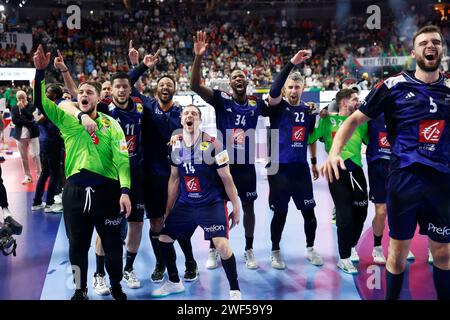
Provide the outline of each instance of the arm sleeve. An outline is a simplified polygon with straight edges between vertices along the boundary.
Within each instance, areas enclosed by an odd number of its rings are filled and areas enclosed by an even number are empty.
[[[114,127],[114,130],[112,130],[112,137],[111,141],[112,145],[112,162],[113,166],[117,169],[118,177],[119,175],[120,186],[124,192],[124,188],[130,189],[131,184],[130,171],[130,167],[129,158],[126,139],[123,131],[119,124],[115,121],[111,121]]]
[[[308,144],[311,144],[315,142],[324,135],[323,134],[322,129],[323,131],[323,119],[321,119],[320,118],[318,127],[316,128],[313,127],[313,131],[309,134],[308,140]]]
[[[359,108],[359,110],[367,116],[373,119],[377,118],[380,114],[384,112],[390,103],[390,92],[386,84],[383,82],[375,86],[369,93]]]
[[[269,95],[270,93],[270,97],[275,98],[279,97],[281,95],[281,91],[288,76],[291,71],[294,67],[295,65],[293,64],[289,61],[276,77],[272,85],[271,84]]]
[[[366,146],[367,144],[368,146],[369,140],[368,125],[369,124],[365,123],[361,125],[362,136],[363,142]]]
[[[138,66],[132,69],[128,72],[129,77],[130,75],[131,83],[131,87],[134,87],[135,83],[139,80],[139,78],[142,74],[148,70],[148,68],[145,64],[141,62]]]
[[[34,104],[41,113],[56,126],[63,131],[68,128],[74,126],[80,126],[76,118],[68,114],[58,107],[54,102],[47,98],[43,92],[45,92],[45,82],[44,78],[45,72],[44,70],[36,70],[34,90],[33,99],[34,97]]]

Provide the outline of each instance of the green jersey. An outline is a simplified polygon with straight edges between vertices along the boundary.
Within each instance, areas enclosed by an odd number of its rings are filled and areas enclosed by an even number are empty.
[[[40,83],[36,82],[34,98],[37,99],[40,95],[40,102],[48,119],[59,128],[64,141],[66,153],[65,168],[66,177],[68,178],[84,169],[114,180],[119,180],[121,188],[130,188],[130,169],[127,145],[123,131],[119,124],[116,120],[109,116],[99,112],[96,121],[98,129],[92,136],[88,133],[75,117],[67,113],[60,108],[52,101],[47,98],[45,94],[45,80],[41,80]],[[36,96],[36,86],[40,86],[40,93]]]
[[[318,127],[314,129],[313,133],[309,135],[308,144],[313,143],[320,138],[323,138],[325,145],[325,149],[328,154],[330,151],[335,134],[348,116],[329,115],[329,116],[320,119],[319,122]],[[368,143],[368,126],[366,122],[357,128],[350,139],[344,147],[340,155],[344,161],[348,159],[352,160],[358,166],[362,167],[361,154],[361,146],[363,142],[366,144]]]

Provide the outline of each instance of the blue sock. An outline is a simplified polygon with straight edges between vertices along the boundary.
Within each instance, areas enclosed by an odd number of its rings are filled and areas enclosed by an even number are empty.
[[[437,298],[440,300],[450,300],[450,270],[443,270],[433,265],[433,279],[437,294]]]
[[[403,283],[404,273],[404,272],[401,273],[397,275],[390,273],[386,268],[386,295],[385,299],[388,300],[398,300],[399,298]]]

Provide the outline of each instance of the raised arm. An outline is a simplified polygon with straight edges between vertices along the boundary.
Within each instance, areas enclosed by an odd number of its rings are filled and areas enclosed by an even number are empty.
[[[59,50],[57,50],[57,52],[58,56],[54,59],[54,67],[61,72],[64,80],[64,83],[72,97],[76,97],[78,92],[78,89],[70,73],[68,68],[64,62],[63,56]]]
[[[299,50],[291,59],[285,66],[277,76],[271,86],[269,94],[269,105],[274,106],[279,104],[282,98],[282,89],[291,70],[297,65],[310,58],[308,50]]]
[[[348,118],[344,121],[342,125],[337,132],[333,140],[332,146],[330,150],[329,155],[325,163],[321,166],[320,171],[321,175],[325,177],[328,181],[333,182],[334,178],[339,179],[339,173],[338,166],[345,170],[344,160],[341,158],[340,154],[343,148],[351,137],[358,126],[370,120],[370,118],[361,112],[362,111],[357,110]]]
[[[204,100],[208,102],[212,100],[214,96],[214,92],[212,89],[205,86],[201,84],[201,68],[202,58],[205,52],[208,45],[206,42],[206,33],[203,31],[198,31],[196,36],[194,36],[194,49],[195,57],[194,62],[192,68],[192,73],[190,81],[190,85],[192,90],[201,96]]]
[[[132,40],[130,40],[129,45],[129,57],[130,61],[135,67],[127,73],[131,79],[131,86],[133,87],[135,83],[139,80],[140,76],[148,70],[148,69],[153,67],[158,61],[159,50],[153,55],[149,54],[145,55],[143,60],[139,65],[139,54],[137,50],[133,46]]]

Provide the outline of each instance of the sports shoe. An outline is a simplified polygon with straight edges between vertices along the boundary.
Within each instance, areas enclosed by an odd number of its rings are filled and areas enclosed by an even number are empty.
[[[415,259],[415,257],[411,250],[408,252],[407,260],[412,261],[416,260]]]
[[[87,288],[84,289],[76,289],[75,292],[71,298],[71,300],[78,301],[90,300],[89,299],[87,295]]]
[[[331,222],[333,223],[331,224],[336,224],[336,208],[334,207],[333,209]]]
[[[45,206],[44,212],[47,213],[61,213],[63,210],[63,206],[60,204],[55,203],[49,206]]]
[[[106,287],[105,275],[97,273],[95,273],[93,279],[93,286],[95,293],[102,296],[111,294],[110,293],[110,292],[107,286]]]
[[[230,294],[230,300],[242,300],[241,292],[238,290],[230,290],[229,296]]]
[[[355,262],[359,262],[360,259],[356,249],[355,248],[354,246],[351,250],[351,254],[350,259],[351,261],[357,263]]]
[[[122,288],[120,284],[118,285],[113,286],[110,288],[110,292],[112,296],[113,300],[123,300],[121,301],[127,300],[127,296],[122,290]]]
[[[433,264],[434,260],[432,255],[430,249],[428,249],[428,262],[429,264]]]
[[[323,260],[318,252],[312,247],[308,247],[307,249],[306,256],[307,260],[311,262],[310,263],[316,266],[322,266],[323,264]]]
[[[165,266],[159,263],[157,263],[153,272],[151,275],[151,281],[155,283],[158,283],[163,281],[165,269]]]
[[[195,260],[190,262],[186,261],[185,265],[186,267],[184,275],[184,280],[188,282],[192,282],[198,279],[198,275],[199,275],[197,264]]]
[[[32,182],[32,180],[30,176],[26,175],[25,176],[24,178],[21,182],[21,184],[27,184]]]
[[[217,262],[219,255],[216,249],[212,248],[209,249],[208,257],[206,263],[206,268],[209,269],[216,269],[218,266],[218,262]]]
[[[181,280],[177,283],[172,282],[168,279],[161,287],[153,291],[151,295],[156,298],[161,298],[173,294],[181,293],[185,291],[185,288]]]
[[[59,204],[63,203],[62,202],[62,195],[60,194],[56,195],[54,197],[54,203]]]
[[[357,274],[358,272],[358,271],[353,264],[353,263],[350,258],[345,258],[347,259],[339,259],[337,266],[344,272],[350,274]]]
[[[254,254],[253,249],[249,249],[245,251],[244,256],[244,257],[246,261],[246,267],[249,269],[254,270],[258,268],[258,265]]]
[[[46,207],[46,203],[45,202],[41,202],[43,203],[36,205],[32,205],[31,210],[34,211],[40,210],[45,208]]]
[[[133,270],[129,270],[131,271],[124,271],[124,276],[123,276],[129,288],[134,289],[140,288],[141,285],[139,280],[135,274]]]
[[[286,265],[282,258],[280,250],[272,250],[271,257],[271,267],[277,269],[282,270],[286,268]]]
[[[375,246],[372,252],[373,262],[377,264],[386,264],[386,259],[383,252],[383,247],[381,246]]]

